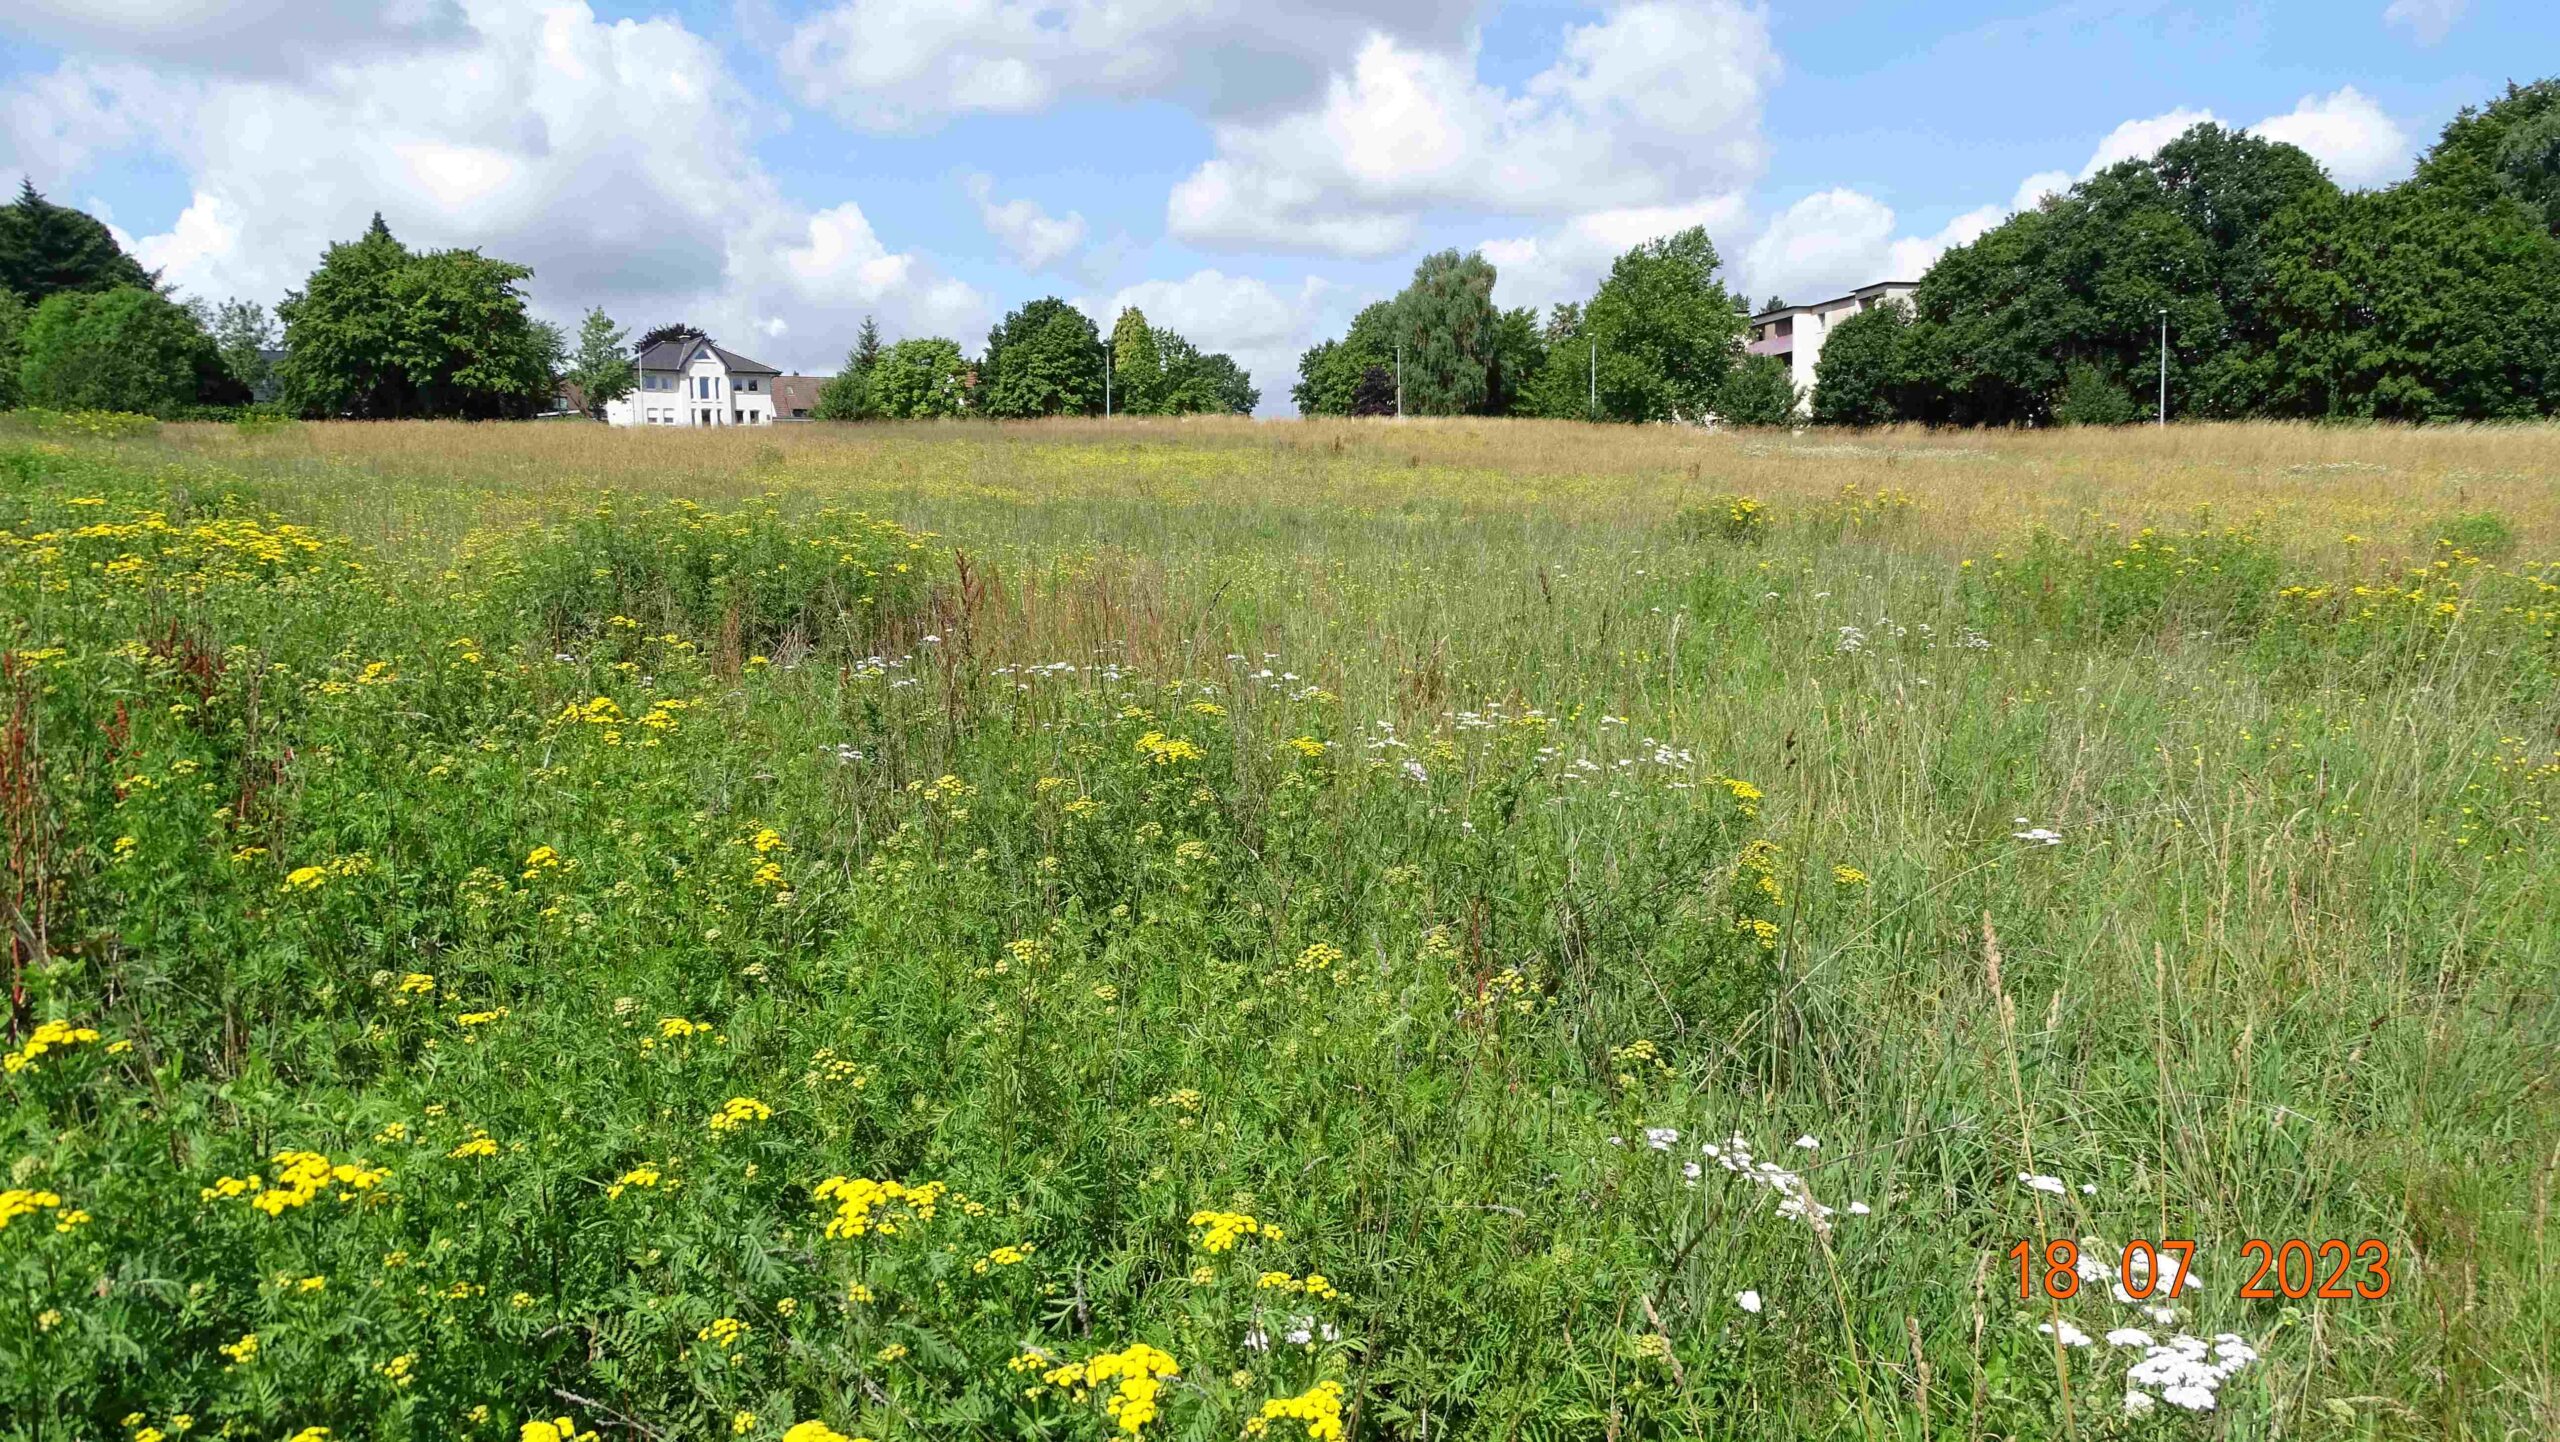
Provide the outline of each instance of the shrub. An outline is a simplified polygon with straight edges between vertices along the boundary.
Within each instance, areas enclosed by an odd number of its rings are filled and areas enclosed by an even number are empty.
[[[1718,539],[1739,544],[1752,544],[1764,539],[1768,531],[1769,519],[1765,503],[1757,497],[1737,494],[1718,494],[1705,506],[1684,506],[1675,515],[1675,523],[1683,540]]]
[[[2129,392],[2098,366],[2085,362],[2072,364],[2067,371],[2063,392],[2053,409],[2053,420],[2060,425],[2123,425],[2140,418],[2140,409]]]
[[[2515,535],[2507,521],[2495,512],[2484,510],[2447,516],[2430,526],[2422,538],[2433,542],[2436,547],[2448,547],[2461,553],[2501,560],[2514,551]]]

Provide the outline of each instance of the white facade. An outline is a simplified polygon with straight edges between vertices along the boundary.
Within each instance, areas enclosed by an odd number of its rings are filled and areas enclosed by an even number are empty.
[[[606,421],[615,425],[696,426],[770,425],[775,417],[774,383],[778,370],[726,351],[706,340],[660,344],[640,357],[639,387],[630,394],[605,406]]]
[[[1910,282],[1877,282],[1837,298],[1810,305],[1780,307],[1752,317],[1748,353],[1774,355],[1786,363],[1801,394],[1799,409],[1809,411],[1817,361],[1829,332],[1842,321],[1893,299],[1908,303],[1917,286]]]

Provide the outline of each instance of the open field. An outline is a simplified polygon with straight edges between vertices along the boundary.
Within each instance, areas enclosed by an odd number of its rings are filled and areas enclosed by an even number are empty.
[[[2560,431],[2229,426],[2101,433],[1750,436],[1518,423],[1133,423],[694,432],[428,425],[142,428],[0,419],[0,808],[21,1000],[0,1096],[0,1437],[518,1438],[533,1419],[612,1437],[909,1438],[2536,1437],[2560,1434],[2560,1098]],[[2249,1238],[2347,1243],[2336,1296],[2243,1298]],[[2128,1241],[2193,1238],[2193,1289],[2136,1305],[2106,1295]],[[2107,1268],[2068,1299],[2021,1299],[2014,1245],[2073,1238]]]

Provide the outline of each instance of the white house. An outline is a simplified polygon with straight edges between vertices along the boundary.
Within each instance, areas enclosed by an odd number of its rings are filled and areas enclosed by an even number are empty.
[[[1815,377],[1815,367],[1828,334],[1839,322],[1890,300],[1907,302],[1917,287],[1914,282],[1882,281],[1865,286],[1840,297],[1808,305],[1778,307],[1750,318],[1749,354],[1776,356],[1788,365],[1802,396],[1801,406],[1809,408]]]
[[[613,425],[720,426],[771,424],[775,418],[774,381],[781,374],[778,369],[727,351],[705,338],[662,342],[639,356],[639,386],[632,393],[606,405],[606,420]]]

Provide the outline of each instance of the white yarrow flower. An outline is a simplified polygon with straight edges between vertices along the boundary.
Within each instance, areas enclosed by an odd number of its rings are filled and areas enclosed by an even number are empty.
[[[1762,1301],[1760,1295],[1756,1290],[1746,1289],[1736,1294],[1735,1300],[1746,1312],[1757,1315],[1762,1311]]]

